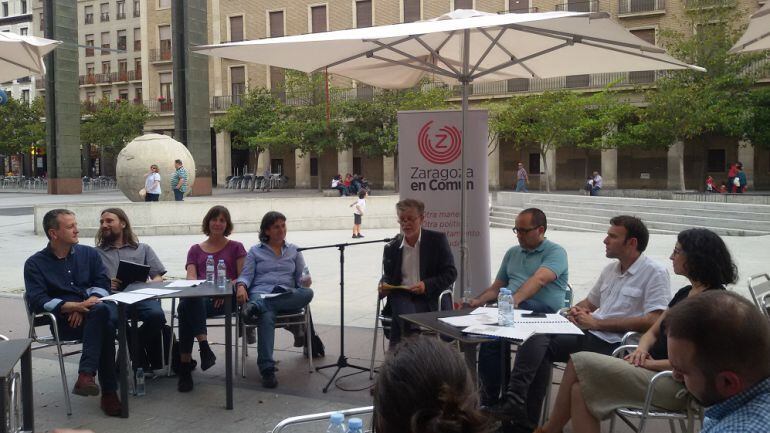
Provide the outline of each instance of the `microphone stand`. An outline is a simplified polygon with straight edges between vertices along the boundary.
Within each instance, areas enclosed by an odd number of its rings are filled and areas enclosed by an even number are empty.
[[[336,248],[339,250],[340,276],[340,355],[335,363],[322,366],[316,367],[316,371],[336,367],[336,370],[323,389],[323,393],[327,393],[330,386],[342,368],[352,368],[364,371],[369,371],[369,369],[361,366],[350,364],[345,354],[344,297],[344,254],[346,246],[351,246],[375,243],[390,242],[391,238],[384,239],[351,243],[344,243],[301,248],[297,248],[297,251],[331,248]],[[312,352],[307,355],[312,356]]]

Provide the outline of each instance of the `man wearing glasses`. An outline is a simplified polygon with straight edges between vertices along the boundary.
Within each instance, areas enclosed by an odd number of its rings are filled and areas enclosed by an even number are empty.
[[[389,337],[389,347],[393,348],[400,340],[402,331],[408,334],[412,332],[411,327],[399,319],[401,315],[421,312],[436,311],[438,307],[438,299],[441,292],[453,284],[457,276],[454,260],[447,238],[443,233],[422,228],[424,217],[424,203],[414,199],[405,199],[398,202],[396,206],[401,233],[384,247],[383,258],[383,275],[378,288],[380,297],[387,297],[387,303],[383,311],[384,316],[390,314],[393,319]],[[442,309],[451,309],[451,305],[442,306]]]

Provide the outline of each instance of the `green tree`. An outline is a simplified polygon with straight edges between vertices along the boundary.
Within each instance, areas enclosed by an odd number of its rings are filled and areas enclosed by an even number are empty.
[[[0,153],[10,154],[28,151],[32,146],[41,145],[45,138],[45,125],[42,120],[44,113],[44,102],[41,98],[37,98],[30,104],[9,97],[8,103],[0,106]]]
[[[750,97],[749,115],[746,119],[746,137],[751,140],[754,145],[766,148],[770,148],[770,86],[765,88],[757,89],[751,92]]]
[[[104,99],[94,105],[84,104],[82,114],[83,119],[81,127],[81,143],[85,145],[95,145],[99,147],[103,156],[113,162],[121,150],[132,140],[143,133],[144,124],[153,116],[143,104],[132,104],[125,100],[111,101]]]

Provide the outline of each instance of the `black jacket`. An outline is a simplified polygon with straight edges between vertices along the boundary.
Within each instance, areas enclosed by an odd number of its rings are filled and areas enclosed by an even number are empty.
[[[438,306],[438,299],[441,292],[451,287],[457,277],[457,272],[446,235],[440,232],[422,229],[420,244],[420,280],[425,283],[426,292],[423,296],[427,296],[431,311],[435,311]],[[392,285],[400,285],[402,281],[401,267],[402,263],[402,250],[400,246],[404,237],[400,233],[384,247],[383,258],[383,276],[382,281]]]

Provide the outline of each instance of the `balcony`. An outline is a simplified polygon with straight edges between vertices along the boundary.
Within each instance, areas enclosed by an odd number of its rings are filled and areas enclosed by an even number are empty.
[[[619,5],[619,17],[630,16],[641,16],[655,14],[664,14],[666,7],[665,0],[620,0]]]
[[[152,63],[163,63],[172,61],[172,54],[170,46],[166,49],[163,48],[159,49],[153,49],[149,50],[149,61]]]
[[[598,0],[592,0],[594,1],[589,1],[571,2],[556,4],[554,8],[556,12],[557,11],[582,12],[599,12],[599,4]]]
[[[109,12],[102,12],[100,15],[100,22],[109,22],[110,20]]]
[[[79,76],[79,84],[82,86],[86,86],[104,84],[109,84],[123,82],[142,80],[142,75],[140,70],[128,71],[108,72],[99,74],[88,74]]]
[[[150,112],[155,113],[164,113],[173,112],[173,100],[161,99],[156,100],[145,100],[144,104]]]

